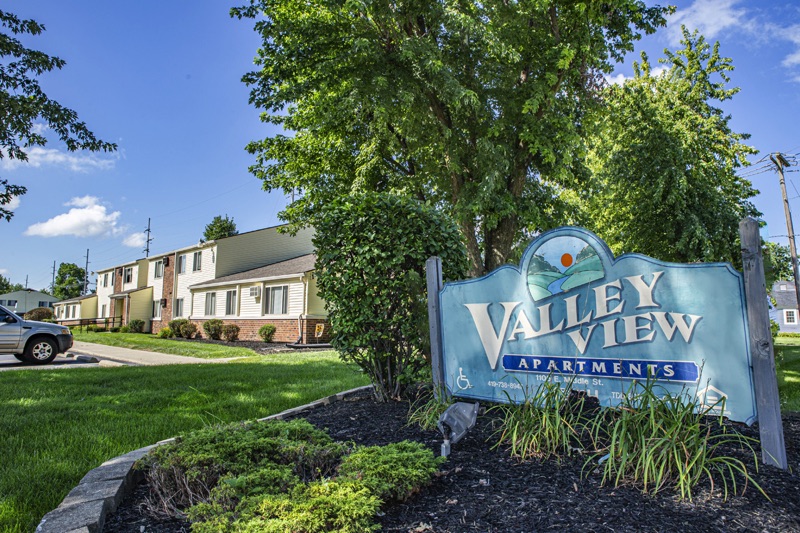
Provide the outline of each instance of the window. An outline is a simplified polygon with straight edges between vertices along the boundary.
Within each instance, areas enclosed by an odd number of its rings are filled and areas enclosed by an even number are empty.
[[[287,308],[288,286],[284,285],[285,286],[265,287],[265,309],[264,314],[272,315],[283,314],[287,314]]]
[[[112,286],[114,285],[115,281],[115,271],[112,271],[111,276],[111,282]]]
[[[105,318],[106,316],[106,304],[102,304],[101,307],[101,311],[100,318]]]
[[[787,285],[785,284],[781,284],[779,290],[782,291],[786,291],[787,289]]]
[[[205,316],[214,316],[216,307],[216,292],[210,292],[206,293],[205,304]]]
[[[13,300],[9,299],[7,302],[7,305],[10,307],[16,307],[17,303],[17,300]]]
[[[163,261],[156,261],[154,267],[154,278],[158,279],[163,277]]]
[[[186,256],[184,255],[180,255],[179,257],[178,255],[178,260],[177,269],[179,274],[181,274],[185,273],[186,265]]]
[[[237,299],[237,290],[230,290],[226,292],[226,302],[225,315],[236,315]]]
[[[103,287],[108,287],[108,273],[105,273],[103,276]]]
[[[794,309],[784,309],[784,323],[788,325],[793,325],[797,324],[797,311]]]
[[[130,268],[125,268],[124,273],[124,283],[131,283],[132,279],[132,267],[128,267]]]
[[[161,304],[160,300],[155,300],[153,301],[152,310],[152,314],[153,318],[161,318]]]
[[[192,267],[193,272],[200,271],[201,269],[202,255],[202,251],[198,251],[193,254],[193,269]]]
[[[38,307],[42,308],[49,307],[49,303],[45,301],[39,301],[38,303]]]
[[[184,300],[183,298],[179,298],[175,300],[174,312],[173,316],[176,317],[182,317],[183,315],[183,306]]]
[[[6,305],[6,301],[4,300],[0,300],[0,305]]]

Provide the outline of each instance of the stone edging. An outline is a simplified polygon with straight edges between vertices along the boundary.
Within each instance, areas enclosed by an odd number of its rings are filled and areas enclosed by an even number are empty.
[[[134,463],[155,447],[176,440],[171,438],[113,458],[87,473],[75,488],[71,490],[58,507],[44,516],[36,529],[36,533],[98,533],[102,531],[107,515],[114,512],[127,494],[141,481],[142,473],[133,470]],[[309,410],[343,400],[347,397],[372,388],[372,384],[346,391],[257,420],[258,422],[284,418],[297,415]]]

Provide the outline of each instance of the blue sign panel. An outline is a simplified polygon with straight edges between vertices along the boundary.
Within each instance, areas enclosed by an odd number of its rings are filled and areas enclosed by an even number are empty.
[[[545,380],[567,383],[598,398],[602,406],[617,406],[634,381],[655,377],[666,393],[695,395],[699,405],[713,405],[725,398],[725,416],[750,424],[756,419],[742,276],[727,263],[685,264],[666,263],[634,253],[615,258],[603,241],[587,230],[567,227],[545,233],[531,243],[518,267],[504,266],[479,279],[446,284],[440,295],[444,373],[449,393],[460,398],[504,402],[521,402]]]

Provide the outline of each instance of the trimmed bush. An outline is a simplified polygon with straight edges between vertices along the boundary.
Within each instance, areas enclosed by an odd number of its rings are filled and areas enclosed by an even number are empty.
[[[180,326],[181,337],[188,339],[192,339],[196,334],[198,329],[196,324],[192,323],[187,320],[186,322]]]
[[[181,329],[183,325],[189,323],[188,319],[179,318],[181,319],[175,319],[168,322],[168,326],[173,332],[176,337],[182,337]]]
[[[276,331],[276,326],[269,324],[265,324],[259,328],[258,335],[263,341],[268,343],[272,342],[273,337]]]
[[[233,324],[225,324],[222,328],[222,335],[223,339],[230,342],[237,341],[239,340],[240,326]]]
[[[217,340],[221,339],[223,325],[223,321],[219,319],[210,319],[203,323],[203,329],[210,339]]]
[[[119,333],[130,333],[131,331],[130,327],[128,325],[124,325],[119,328]]]
[[[144,320],[138,319],[134,319],[129,322],[128,327],[131,333],[143,333],[145,324]]]
[[[34,309],[33,309],[24,314],[23,318],[26,320],[39,321],[49,320],[53,319],[53,311],[51,308],[43,307],[39,307]]]
[[[167,327],[160,329],[158,336],[160,338],[171,338],[175,336],[175,335],[171,328]]]

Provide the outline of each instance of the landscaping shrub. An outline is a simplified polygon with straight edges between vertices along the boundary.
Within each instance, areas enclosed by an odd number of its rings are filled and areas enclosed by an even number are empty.
[[[180,319],[175,319],[168,322],[168,326],[174,333],[176,337],[182,337],[181,329],[183,325],[189,323],[189,319],[178,318]]]
[[[367,193],[337,199],[323,207],[314,222],[316,233],[313,241],[317,251],[316,276],[320,297],[325,300],[332,331],[331,343],[345,361],[357,363],[371,379],[379,399],[399,398],[405,393],[405,388],[416,381],[420,371],[428,365],[429,342],[425,266],[427,258],[435,255],[441,257],[445,279],[461,278],[467,271],[466,250],[456,224],[446,215],[409,198],[385,194]]]
[[[427,430],[437,430],[439,418],[444,412],[449,407],[453,404],[453,399],[443,391],[437,399],[432,390],[428,393],[422,395],[418,398],[410,405],[408,417],[408,425],[415,424],[421,428]]]
[[[26,320],[38,321],[51,320],[54,318],[53,311],[51,308],[45,307],[39,307],[31,310],[24,314],[23,318]]]
[[[187,516],[192,523],[192,531],[198,533],[253,531],[277,532],[292,531],[311,533],[335,532],[348,533],[366,532],[380,529],[374,521],[382,503],[391,499],[403,501],[430,481],[443,458],[436,458],[424,445],[407,441],[382,447],[361,447],[335,442],[324,432],[302,420],[273,421],[250,424],[231,424],[199,430],[153,450],[136,465],[145,471],[153,494],[150,505],[172,516]]]
[[[222,328],[222,335],[223,339],[230,342],[237,341],[239,337],[240,329],[239,325],[231,324],[225,324]]]
[[[420,443],[407,441],[382,446],[360,447],[344,458],[339,468],[339,479],[349,479],[363,484],[382,501],[394,500],[405,501],[423,486],[429,484],[439,465],[447,459],[443,457],[434,457],[433,452]]]
[[[131,331],[130,327],[128,325],[124,325],[119,328],[119,333],[130,333]]]
[[[116,333],[120,332],[121,328],[116,326],[114,327],[112,327],[108,330],[112,333]]]
[[[774,320],[770,319],[770,329],[773,341],[777,338],[780,333],[780,327],[779,323]]]
[[[192,339],[197,332],[198,328],[196,324],[187,320],[185,323],[181,324],[180,328],[181,336],[187,339]]]
[[[272,342],[273,337],[276,331],[276,326],[269,324],[265,324],[259,328],[258,333],[259,337],[263,339],[263,341],[268,343]]]
[[[167,327],[160,329],[158,336],[160,338],[171,338],[175,336],[175,335],[171,328]]]
[[[145,325],[144,321],[140,319],[134,319],[129,321],[128,326],[130,332],[135,333],[143,333]]]
[[[222,333],[223,321],[219,319],[211,319],[204,322],[202,327],[205,332],[210,339],[216,340],[220,340]]]

